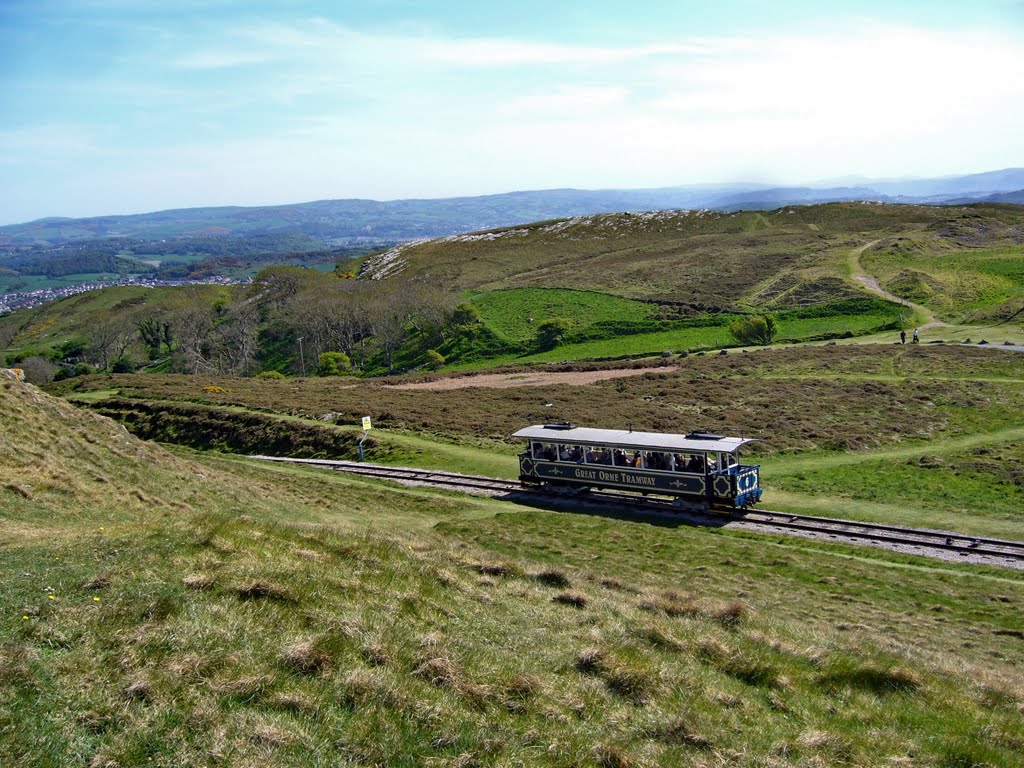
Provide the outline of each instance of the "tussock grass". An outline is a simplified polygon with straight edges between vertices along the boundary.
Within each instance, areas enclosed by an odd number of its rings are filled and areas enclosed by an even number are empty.
[[[580,609],[585,608],[589,601],[586,595],[580,592],[574,591],[566,591],[558,594],[551,598],[552,602]]]
[[[284,588],[261,579],[257,579],[237,588],[236,592],[241,600],[270,599],[285,602],[294,602],[296,599]]]
[[[710,749],[712,745],[711,740],[700,734],[694,727],[688,718],[679,716],[645,730],[645,735],[649,738],[658,740],[667,744],[684,746],[702,750]]]
[[[853,657],[843,656],[830,660],[819,678],[820,683],[827,688],[834,689],[845,688],[861,690],[881,695],[902,692],[913,692],[922,685],[921,677],[913,671],[897,664],[882,665],[876,662],[866,662]]]
[[[571,586],[571,581],[568,575],[562,570],[553,568],[547,568],[533,575],[538,582],[547,586],[561,588],[567,588]]]
[[[305,640],[289,646],[282,655],[282,661],[288,667],[302,674],[315,674],[323,672],[333,666],[333,660],[329,651],[321,647],[313,640]]]

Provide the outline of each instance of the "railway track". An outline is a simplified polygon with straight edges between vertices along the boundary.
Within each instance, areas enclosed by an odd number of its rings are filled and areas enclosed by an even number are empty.
[[[252,456],[258,460],[312,465],[365,477],[446,488],[489,495],[513,494],[519,500],[530,499],[616,509],[647,514],[655,514],[692,524],[740,527],[763,532],[776,532],[841,543],[877,546],[912,554],[920,554],[945,559],[996,564],[1024,570],[1024,542],[972,536],[956,533],[763,510],[694,511],[682,509],[671,500],[610,491],[595,491],[584,494],[528,488],[514,481],[435,470],[395,467],[336,460],[295,459],[265,456]]]

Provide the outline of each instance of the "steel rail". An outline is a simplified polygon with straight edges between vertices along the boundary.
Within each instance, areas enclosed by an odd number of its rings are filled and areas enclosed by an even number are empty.
[[[653,498],[622,492],[601,490],[583,494],[523,485],[515,481],[437,470],[397,467],[338,460],[294,459],[282,457],[251,456],[259,460],[313,465],[366,477],[496,493],[527,494],[541,499],[565,501],[570,499],[608,506],[622,506],[641,512],[656,512],[691,521],[721,522],[725,514],[727,520],[749,524],[761,529],[809,533],[853,543],[863,541],[886,545],[952,552],[965,556],[979,556],[1024,563],[1024,542],[982,537],[947,531],[913,528],[768,510],[711,509],[706,511],[682,509],[668,498]]]

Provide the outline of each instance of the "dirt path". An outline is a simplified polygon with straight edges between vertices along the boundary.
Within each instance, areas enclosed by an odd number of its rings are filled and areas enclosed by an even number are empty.
[[[544,386],[554,384],[586,385],[610,379],[637,376],[652,372],[664,373],[678,370],[677,365],[653,368],[601,370],[574,372],[541,372],[494,374],[484,374],[447,378],[429,381],[392,385],[393,389],[426,390],[452,390],[472,387],[507,388],[530,386]]]
[[[875,240],[853,250],[850,254],[849,262],[853,278],[865,286],[868,290],[889,301],[903,305],[923,314],[927,319],[925,323],[918,328],[923,331],[932,328],[946,326],[947,324],[937,319],[932,311],[923,306],[897,296],[883,289],[875,276],[866,274],[860,262],[860,257],[863,252],[880,241]]]

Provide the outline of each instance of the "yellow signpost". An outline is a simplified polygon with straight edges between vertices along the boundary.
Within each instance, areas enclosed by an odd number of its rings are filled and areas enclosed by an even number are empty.
[[[368,431],[372,428],[370,416],[364,416],[362,419],[362,426],[363,434],[361,438],[358,442],[359,458],[360,462],[364,460],[364,453],[363,444],[367,437]]]

